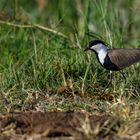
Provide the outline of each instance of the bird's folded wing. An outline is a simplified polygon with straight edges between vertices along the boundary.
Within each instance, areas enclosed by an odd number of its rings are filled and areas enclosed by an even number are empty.
[[[129,66],[134,63],[139,61],[140,59],[140,48],[134,49],[120,49],[122,48],[118,49],[117,48],[115,49],[110,49],[108,55],[110,59],[110,61],[114,64],[120,69],[122,69]]]

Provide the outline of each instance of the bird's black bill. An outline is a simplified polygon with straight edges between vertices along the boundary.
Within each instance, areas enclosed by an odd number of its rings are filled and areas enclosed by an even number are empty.
[[[87,48],[83,51],[88,51],[90,49],[88,48]]]

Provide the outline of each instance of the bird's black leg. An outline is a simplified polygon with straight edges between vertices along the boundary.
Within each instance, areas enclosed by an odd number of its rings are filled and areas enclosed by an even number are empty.
[[[106,86],[107,89],[108,87],[112,82],[112,71],[110,71],[108,82]]]
[[[104,90],[105,91],[112,82],[112,71],[110,71],[108,82]]]
[[[126,80],[125,73],[121,71],[119,71],[122,75],[122,76],[125,80],[125,84],[126,82]]]

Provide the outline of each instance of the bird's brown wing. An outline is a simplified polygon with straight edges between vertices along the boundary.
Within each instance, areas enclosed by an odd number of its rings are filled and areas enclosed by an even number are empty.
[[[115,49],[110,49],[108,55],[112,63],[116,65],[119,69],[122,69],[129,66],[134,63],[139,61],[140,59],[140,48],[134,49],[120,49],[122,48],[118,49],[117,48]]]

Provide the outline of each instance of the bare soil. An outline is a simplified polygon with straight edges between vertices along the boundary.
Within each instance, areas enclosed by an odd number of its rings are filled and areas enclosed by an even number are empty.
[[[103,140],[108,140],[117,139],[117,133],[121,124],[120,120],[107,114],[97,115],[91,115],[87,113],[77,112],[45,112],[47,113],[40,112],[36,112],[28,111],[26,112],[20,112],[7,114],[0,116],[0,140],[12,140],[10,139],[17,140],[29,139],[34,140],[84,140],[88,139]]]

